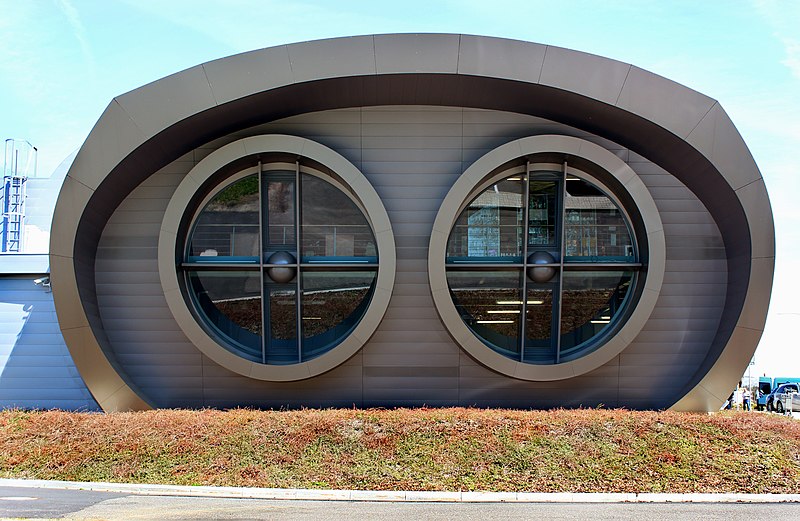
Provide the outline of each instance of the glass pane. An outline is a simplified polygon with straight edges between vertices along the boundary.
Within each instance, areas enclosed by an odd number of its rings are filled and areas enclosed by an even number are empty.
[[[528,280],[528,291],[526,319],[524,361],[538,363],[553,363],[555,359],[555,343],[553,339],[553,314],[554,304],[553,299],[555,284],[537,284]]]
[[[548,246],[555,247],[557,243],[556,235],[557,231],[558,205],[557,201],[558,189],[558,182],[554,180],[544,180],[536,179],[532,175],[529,186],[528,233],[528,244],[532,246]]]
[[[377,255],[376,244],[369,223],[359,208],[351,199],[335,186],[315,176],[303,174],[301,195],[302,199],[302,242],[301,249],[303,258],[341,258],[352,257],[376,259]]]
[[[293,172],[272,172],[265,173],[263,188],[265,195],[266,206],[265,227],[265,251],[271,251],[277,249],[295,251],[295,185]]]
[[[570,177],[566,184],[565,207],[565,260],[585,261],[590,260],[634,262],[634,254],[631,236],[624,216],[615,203],[595,186],[583,180]]]
[[[242,260],[258,261],[258,236],[259,216],[258,177],[253,175],[235,182],[221,191],[207,203],[196,220],[189,244],[189,256],[192,261],[205,261],[224,260],[216,257],[226,257],[225,262],[231,262],[230,257],[238,257]]]
[[[266,363],[271,364],[286,364],[297,363],[299,359],[297,339],[297,314],[296,291],[295,286],[276,285],[268,283],[264,292],[268,297],[267,321],[269,325],[269,334],[266,347]]]
[[[519,360],[519,338],[521,306],[521,273],[516,271],[458,271],[452,270],[447,273],[448,283],[454,303],[466,325],[488,345],[502,354]]]
[[[523,213],[522,192],[524,187],[523,176],[520,174],[494,184],[482,192],[459,216],[449,238],[447,253],[448,259],[468,258],[472,260],[487,258],[507,260],[511,262],[519,261],[522,255],[522,228]]]
[[[597,271],[593,272],[575,271],[565,271],[563,275],[563,285],[561,311],[561,360],[570,355],[573,349],[590,340],[609,328],[621,311],[633,277],[633,271]]]
[[[327,351],[339,343],[357,324],[365,312],[376,276],[376,271],[305,271],[302,275],[302,296],[303,360],[310,359]]]
[[[262,330],[262,320],[260,278],[259,272],[239,272],[193,271],[189,273],[189,287],[200,314],[205,322],[217,333],[225,337],[236,353],[250,360],[261,362],[262,358],[261,338]]]

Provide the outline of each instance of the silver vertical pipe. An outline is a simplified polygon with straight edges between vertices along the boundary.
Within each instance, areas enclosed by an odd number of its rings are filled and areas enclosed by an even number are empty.
[[[521,335],[520,344],[520,362],[524,361],[524,357],[526,338],[527,300],[527,267],[528,249],[529,209],[530,165],[530,161],[527,161],[523,185],[522,202],[524,206],[523,211],[523,247],[522,252],[523,256],[522,261],[522,309],[520,335]]]
[[[300,159],[296,159],[295,182],[295,233],[296,271],[296,329],[298,352],[298,363],[302,362],[302,320],[301,277],[300,267],[301,259],[301,214],[300,205],[301,195],[300,172]]]
[[[262,163],[259,157],[258,164],[258,189],[259,193],[258,198],[259,202],[258,219],[258,246],[260,285],[262,311],[261,318],[262,332],[261,339],[262,363],[266,364],[266,357],[267,327],[270,322],[266,319],[266,315],[268,307],[268,302],[265,297],[265,289],[264,266],[265,261],[264,257],[263,230],[263,215],[268,201],[264,201],[264,197],[262,185]]]
[[[560,239],[560,251],[558,281],[558,304],[556,328],[556,363],[560,363],[561,339],[562,300],[563,290],[564,268],[565,244],[565,234],[566,224],[565,220],[566,208],[566,188],[567,162],[565,158],[563,165],[561,189],[560,195],[561,203],[561,214],[559,235]]]

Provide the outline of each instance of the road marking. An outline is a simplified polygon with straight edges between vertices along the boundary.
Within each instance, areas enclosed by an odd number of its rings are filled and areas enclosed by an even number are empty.
[[[9,501],[25,501],[36,500],[39,498],[27,496],[8,496],[6,497],[0,497],[0,500]]]

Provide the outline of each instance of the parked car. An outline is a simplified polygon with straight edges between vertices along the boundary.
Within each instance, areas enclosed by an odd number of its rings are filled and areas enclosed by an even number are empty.
[[[770,377],[763,376],[759,378],[758,391],[756,405],[757,410],[762,411],[766,408],[766,403],[767,398],[772,392],[774,385],[773,379]]]
[[[767,398],[766,405],[768,411],[774,411],[782,413],[787,409],[786,399],[793,399],[793,405],[792,410],[800,407],[800,384],[796,383],[786,383],[778,386]]]

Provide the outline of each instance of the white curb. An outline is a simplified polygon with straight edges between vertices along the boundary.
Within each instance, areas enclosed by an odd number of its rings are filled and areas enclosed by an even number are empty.
[[[140,495],[177,496],[279,500],[370,501],[395,502],[464,502],[553,503],[769,503],[800,503],[800,494],[777,494],[701,493],[697,494],[645,493],[568,493],[482,492],[336,490],[318,489],[290,489],[139,484],[12,479],[0,479],[0,487],[20,487],[71,490],[85,490]]]

